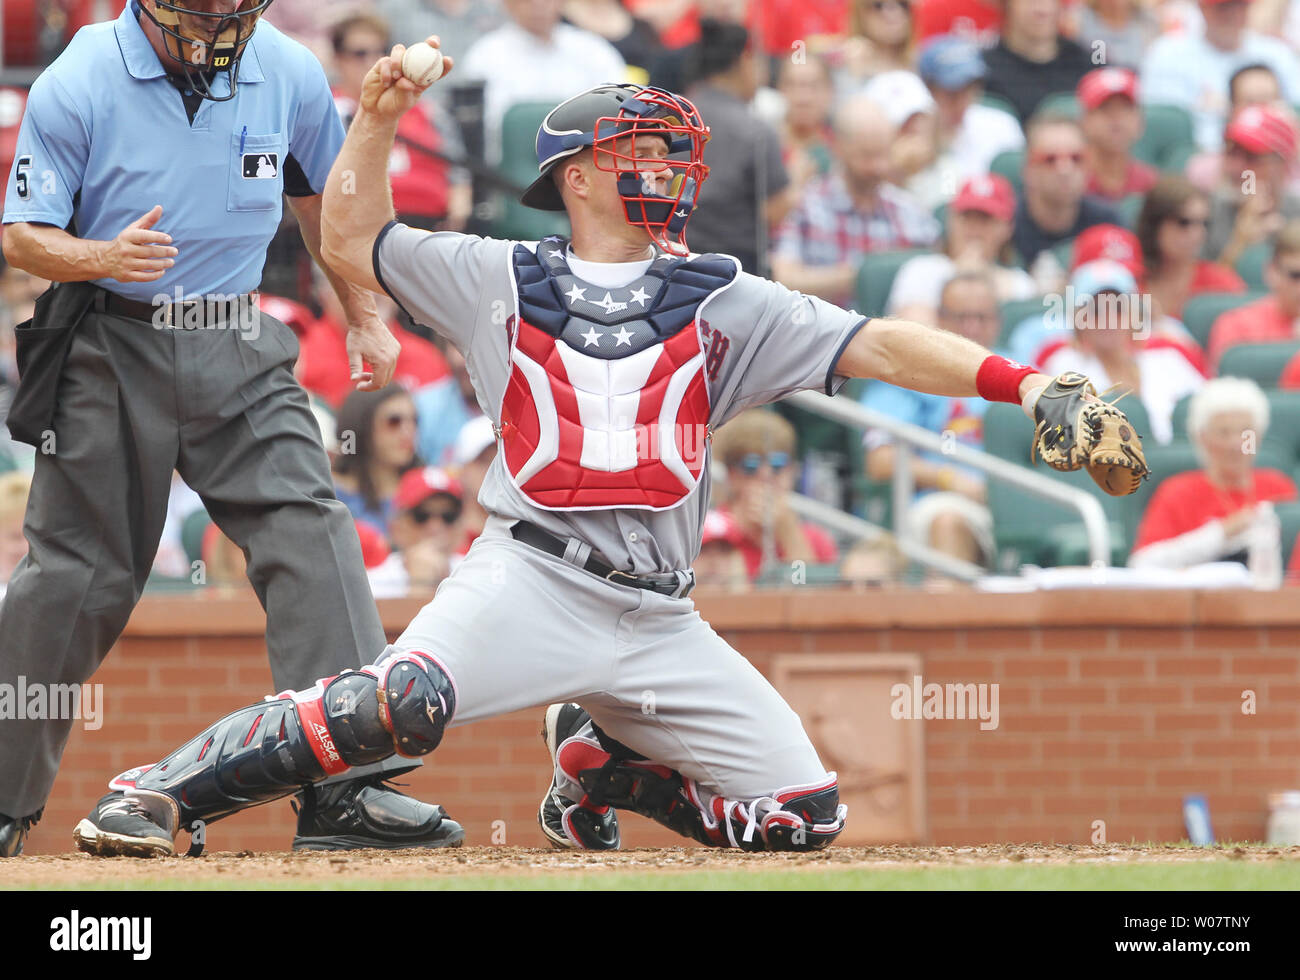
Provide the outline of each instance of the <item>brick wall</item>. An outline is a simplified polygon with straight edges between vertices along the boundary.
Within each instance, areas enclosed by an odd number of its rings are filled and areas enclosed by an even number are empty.
[[[1300,785],[1300,594],[1283,592],[1051,592],[1020,596],[795,590],[789,592],[699,596],[701,613],[795,702],[828,766],[854,771],[856,827],[907,827],[891,837],[954,844],[1026,840],[1089,841],[1102,820],[1107,841],[1176,840],[1183,836],[1179,803],[1186,792],[1206,793],[1220,839],[1259,839],[1264,835],[1267,793]],[[104,728],[94,732],[75,728],[46,816],[29,839],[28,854],[66,851],[72,827],[100,795],[109,775],[156,758],[225,712],[271,691],[261,632],[263,614],[249,595],[226,598],[146,598],[97,677],[107,696]],[[542,846],[534,814],[549,777],[537,709],[453,730],[428,764],[408,778],[411,792],[442,803],[467,827],[469,842]],[[854,678],[881,667],[906,677],[915,663],[926,684],[998,684],[999,725],[983,732],[977,720],[886,721],[885,685],[863,686],[860,705],[846,695]],[[287,802],[277,802],[230,818],[211,829],[211,846],[220,849],[285,849],[294,823]],[[663,829],[630,814],[623,822],[629,846],[682,843]],[[381,602],[385,625],[395,634],[410,619],[418,602]],[[900,761],[897,774],[871,780],[885,737]],[[804,669],[831,670],[822,689]],[[1243,692],[1253,692],[1254,713],[1243,713]],[[1113,627],[1091,626],[1103,612]]]

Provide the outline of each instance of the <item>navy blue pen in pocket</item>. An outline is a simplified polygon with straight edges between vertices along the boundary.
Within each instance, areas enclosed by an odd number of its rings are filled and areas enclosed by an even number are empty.
[[[247,126],[243,126],[241,133],[240,151],[241,155],[244,151],[247,132]]]

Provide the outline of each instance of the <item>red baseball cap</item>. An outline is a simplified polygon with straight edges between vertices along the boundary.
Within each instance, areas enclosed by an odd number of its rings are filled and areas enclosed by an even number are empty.
[[[1237,144],[1253,154],[1276,154],[1288,159],[1295,154],[1297,143],[1297,133],[1289,114],[1271,105],[1250,105],[1242,108],[1233,116],[1225,131],[1225,140]]]
[[[719,542],[728,543],[736,547],[741,547],[744,542],[744,535],[732,515],[722,510],[709,510],[705,516],[702,527],[702,546]]]
[[[357,520],[355,524],[361,548],[364,566],[368,569],[373,569],[382,564],[391,555],[391,550],[383,533],[367,521]]]
[[[1101,224],[1090,227],[1079,234],[1075,240],[1070,271],[1075,271],[1083,264],[1101,259],[1112,260],[1124,266],[1140,282],[1144,275],[1144,263],[1140,242],[1134,233],[1117,225]]]
[[[428,466],[410,470],[402,476],[393,500],[394,513],[403,513],[414,509],[431,497],[440,494],[446,494],[461,502],[463,498],[463,487],[457,480],[438,467]]]
[[[987,174],[965,180],[949,207],[953,212],[979,211],[1004,221],[1012,220],[1015,210],[1015,196],[1011,184],[1001,175]]]
[[[1134,103],[1138,102],[1137,95],[1138,78],[1135,72],[1125,68],[1105,67],[1093,70],[1084,75],[1077,86],[1076,95],[1081,105],[1087,110],[1094,110],[1107,99],[1115,95],[1124,95]]]

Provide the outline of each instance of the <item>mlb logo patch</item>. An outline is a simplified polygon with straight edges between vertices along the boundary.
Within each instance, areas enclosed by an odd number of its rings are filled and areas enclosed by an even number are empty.
[[[246,179],[273,179],[279,177],[278,152],[258,152],[256,153],[245,153],[242,157],[242,176]]]

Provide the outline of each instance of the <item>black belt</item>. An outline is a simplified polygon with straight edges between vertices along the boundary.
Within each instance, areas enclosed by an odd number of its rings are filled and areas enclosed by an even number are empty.
[[[131,300],[101,288],[95,300],[95,307],[97,311],[144,321],[161,328],[181,329],[214,327],[233,320],[242,325],[250,312],[258,310],[256,294],[244,294],[233,296],[207,297],[162,304]]]
[[[695,586],[694,571],[675,572],[637,576],[617,570],[591,553],[580,566],[569,557],[569,542],[521,519],[511,527],[511,534],[515,539],[554,556],[572,563],[590,573],[615,583],[634,587],[673,597],[687,597]]]

